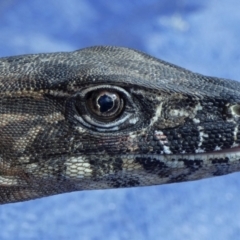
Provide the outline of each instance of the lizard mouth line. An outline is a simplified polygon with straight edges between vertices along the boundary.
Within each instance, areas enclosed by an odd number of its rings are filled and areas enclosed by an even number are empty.
[[[219,159],[227,159],[232,162],[239,161],[240,159],[240,146],[236,147],[232,147],[234,148],[206,152],[192,153],[169,154],[157,155],[149,155],[148,157],[157,159],[161,161],[167,162],[176,160],[179,161],[179,159],[183,159],[191,161],[192,160],[201,160],[205,162],[206,162]]]
[[[164,162],[167,166],[173,167],[173,162],[177,163],[175,167],[179,168],[178,162],[183,161],[199,161],[199,160],[204,162],[204,165],[211,165],[213,160],[214,161],[218,161],[219,163],[224,162],[236,162],[238,166],[238,164],[240,160],[240,147],[233,147],[233,148],[216,151],[197,153],[190,153],[170,154],[159,154],[161,155],[150,154],[148,155],[140,154],[133,156],[136,158],[141,158],[152,159],[158,161]]]
[[[219,159],[229,158],[232,161],[240,160],[240,146],[239,146],[231,148],[220,150],[206,152],[190,153],[183,153],[163,154],[138,154],[134,157],[147,157],[154,158],[160,160],[165,160],[184,159],[193,160],[198,159],[202,160]]]

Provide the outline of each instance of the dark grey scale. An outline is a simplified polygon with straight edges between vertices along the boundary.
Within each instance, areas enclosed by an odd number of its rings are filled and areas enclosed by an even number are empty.
[[[169,175],[169,168],[165,163],[160,161],[155,158],[147,157],[136,157],[135,160],[135,162],[142,165],[142,166],[147,172],[152,173],[158,174],[161,177],[168,177]]]
[[[168,141],[170,144],[170,148],[173,154],[176,153],[178,153],[182,148],[182,139],[178,137],[177,131],[173,130],[169,130],[171,131],[163,131],[163,132],[167,137]],[[158,139],[158,143],[160,146],[161,147],[160,150],[163,151],[163,146],[159,141]]]
[[[22,137],[26,137],[28,135],[28,131],[30,130],[32,126],[39,124],[39,121],[35,120],[28,120],[30,121],[25,120],[21,122],[12,122],[8,124],[1,128],[0,132],[1,136],[2,139],[6,139],[5,140],[0,142],[0,148],[2,151],[3,156],[5,154],[5,150],[10,148],[14,147],[14,142],[12,141],[8,141],[8,139],[18,139]],[[7,154],[13,155],[19,153],[15,150],[13,151],[9,151],[9,153]],[[6,147],[3,146],[7,145],[6,146]]]
[[[33,116],[44,116],[52,113],[52,111],[46,107],[44,107],[42,100],[38,100],[33,98],[35,97],[31,97],[27,96],[28,97],[7,97],[3,99],[0,100],[1,107],[0,112],[1,113],[22,114],[20,115],[29,114]],[[47,106],[48,106],[47,102],[46,105]]]
[[[225,106],[227,102],[222,100],[222,99],[207,98],[205,101],[200,101],[201,106],[203,107],[203,111],[206,112],[208,112],[215,115],[215,119],[217,117],[219,117],[220,120],[222,117],[222,112],[225,108]]]
[[[166,135],[169,143],[170,150],[171,150],[173,154],[185,151],[187,153],[194,153],[196,148],[197,148],[200,140],[199,134],[199,130],[194,126],[190,126],[186,127],[180,127],[166,131],[168,130],[163,130],[164,135]]]
[[[0,193],[0,201],[5,202],[10,201],[14,202],[15,201],[14,194],[16,192],[24,190],[28,190],[28,188],[26,187],[19,187],[15,186],[10,188],[9,187],[1,186]],[[29,198],[30,200],[30,197]]]
[[[110,155],[112,154],[119,153],[123,153],[123,151],[127,151],[127,147],[126,144],[116,144],[117,141],[118,143],[118,138],[105,138],[107,139],[99,138],[95,137],[97,138],[92,137],[87,134],[85,136],[84,133],[81,137],[77,136],[76,137],[74,140],[75,143],[79,142],[81,144],[75,144],[78,146],[74,150],[75,153],[83,153],[87,155],[92,155],[90,154],[94,153],[97,155],[102,154],[102,152],[105,152]]]
[[[227,157],[223,158],[219,158],[209,159],[212,163],[216,170],[213,172],[213,176],[219,176],[227,174],[231,171],[229,171],[230,165],[229,158]]]
[[[183,182],[187,180],[188,178],[192,173],[190,172],[187,174],[179,174],[179,175],[175,177],[171,177],[167,183],[174,183]]]
[[[28,131],[33,127],[35,123],[36,127],[38,122],[39,124],[39,121],[35,120],[25,120],[21,122],[13,122],[6,125],[2,128],[1,129],[1,136],[3,136],[5,134],[10,137],[14,139],[19,139],[17,138],[25,137],[28,135]]]
[[[146,142],[145,136],[141,136],[137,139],[137,143],[139,150],[140,153],[145,154],[149,153],[151,145],[150,147],[150,144],[148,143],[148,139]]]
[[[77,188],[75,183],[72,181],[68,179],[69,180],[64,180],[60,179],[60,182],[58,179],[52,180],[50,183],[48,179],[47,180],[43,180],[39,179],[38,185],[39,185],[38,187],[40,191],[43,196],[49,194],[49,192],[53,192],[55,194],[64,193],[68,190],[66,189],[70,189],[70,191],[76,191],[80,189],[78,188]]]
[[[90,166],[91,164],[92,174],[93,178],[97,179],[102,177],[103,175],[108,174],[111,172],[116,172],[122,171],[122,166],[123,162],[121,158],[115,158],[117,159],[111,158],[105,160],[97,158],[94,158],[89,160]]]
[[[20,163],[21,166],[27,165],[29,164],[36,163],[36,158],[38,161],[37,168],[31,172],[37,176],[42,174],[42,172],[48,172],[50,176],[51,175],[55,176],[55,179],[58,179],[60,182],[61,180],[65,181],[65,175],[67,168],[65,164],[66,159],[67,161],[67,156],[63,154],[44,154],[46,153],[40,154],[34,154],[30,155],[27,163]],[[48,170],[48,167],[52,167],[51,169],[49,168]]]
[[[225,149],[229,148],[233,145],[234,139],[234,132],[235,124],[231,122],[227,122],[221,123],[212,123],[204,124],[204,127],[203,132],[209,136],[203,139],[205,140],[202,143],[201,148],[202,148],[206,151],[213,151],[216,147],[217,146],[223,149]]]
[[[156,106],[159,105],[159,101],[153,99],[152,97],[154,93],[150,93],[146,92],[144,88],[143,89],[144,93],[145,91],[145,95],[143,95],[139,93],[135,93],[133,89],[133,95],[134,99],[136,99],[140,104],[137,106],[141,108],[140,110],[139,108],[139,112],[144,112],[144,115],[141,115],[142,120],[144,123],[145,124],[149,124],[149,123],[151,119],[154,115],[155,114]],[[138,88],[141,89],[141,88],[142,87]]]
[[[60,156],[58,159],[54,160],[54,157],[52,161],[47,161],[47,166],[52,166],[52,169],[47,171],[49,171],[49,174],[53,175],[58,182],[61,183],[66,181],[65,175],[67,168],[67,166],[65,164],[66,157],[65,159],[64,156]],[[46,164],[45,166],[42,168],[46,168]]]
[[[180,174],[178,176],[174,177],[170,177],[170,180],[167,182],[170,183],[186,181],[190,175],[191,175],[198,170],[203,166],[203,161],[201,160],[195,159],[193,160],[189,159],[181,158],[179,159],[172,159],[173,163],[175,161],[181,162],[181,161],[183,162],[185,167],[189,170],[188,173]]]
[[[149,132],[148,138],[149,136],[149,142],[150,146],[152,146],[154,152],[158,154],[159,154],[164,150],[163,146],[164,145],[160,143],[159,139],[155,136],[154,132],[150,133]]]
[[[107,176],[106,181],[107,183],[114,188],[131,187],[135,187],[140,185],[140,183],[138,179],[132,177],[132,178],[128,176],[125,176],[121,177],[112,175],[108,177]]]
[[[0,128],[0,132],[1,138],[3,141],[0,142],[0,150],[1,158],[6,159],[16,164],[15,159],[17,156],[15,155],[17,155],[14,149],[15,145],[13,141],[11,141],[11,137],[3,131]],[[7,148],[7,152],[6,150]]]
[[[34,153],[34,155],[46,156],[46,158],[48,158],[52,155],[56,154],[56,156],[63,155],[67,152],[72,148],[73,143],[70,142],[69,138],[71,138],[68,133],[69,131],[66,125],[63,127],[58,121],[58,123],[50,125],[47,123],[42,123],[42,126],[44,126],[44,130],[40,131],[39,132],[32,142],[27,145],[25,152]],[[56,139],[53,142],[52,139]],[[38,161],[37,158],[36,161]]]
[[[169,146],[169,144],[167,144],[163,145],[162,143],[158,142],[156,147],[154,147],[154,149],[157,155],[158,154],[163,154],[164,150],[164,146]]]
[[[151,145],[152,151],[150,152],[157,154],[161,154],[161,153],[163,150],[163,146],[154,134],[152,133],[153,134],[149,134],[147,139],[147,143],[150,147]]]
[[[240,131],[237,132],[237,139],[236,139],[236,143],[240,144]],[[240,130],[240,129],[239,129]]]
[[[226,114],[225,113],[227,101],[226,101],[222,99],[217,99],[207,97],[206,100],[200,100],[200,102],[199,102],[202,107],[202,110],[199,110],[196,115],[195,118],[199,119],[202,124],[204,122],[221,121],[226,118]]]
[[[225,164],[229,163],[229,158],[227,157],[223,158],[220,158],[208,159],[213,162],[211,163],[215,165],[216,164],[222,164],[223,162],[223,164],[227,163]]]
[[[59,63],[58,61],[58,63],[50,65],[50,66],[46,64],[40,67],[39,74],[35,76],[35,82],[41,83],[40,88],[45,89],[52,89],[52,90],[56,89],[59,91],[66,91],[68,86],[68,79],[71,80],[76,73],[76,69],[72,69],[72,71],[70,71],[71,66],[67,66],[67,64],[65,63]],[[61,66],[60,71],[56,72],[56,70],[54,73],[54,69],[59,66]],[[48,81],[42,81],[42,79],[48,79]],[[52,79],[56,80],[53,82],[50,80]]]
[[[192,160],[182,158],[181,160],[181,158],[177,160],[180,162],[182,161],[186,167],[190,169],[192,173],[193,172],[197,170],[203,166],[203,161],[201,160],[196,160],[198,159]]]
[[[122,170],[122,166],[123,162],[121,158],[115,158],[114,160],[110,159],[112,162],[112,164],[113,170],[117,172],[117,171],[121,171]]]

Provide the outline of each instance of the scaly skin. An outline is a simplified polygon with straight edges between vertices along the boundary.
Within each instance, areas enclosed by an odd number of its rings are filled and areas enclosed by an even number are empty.
[[[240,98],[240,83],[235,81],[203,76],[165,62],[131,49],[116,47],[94,47],[72,52],[28,55],[0,58],[0,204],[27,200],[66,192],[82,190],[142,186],[187,181],[226,174],[240,170],[239,134]]]

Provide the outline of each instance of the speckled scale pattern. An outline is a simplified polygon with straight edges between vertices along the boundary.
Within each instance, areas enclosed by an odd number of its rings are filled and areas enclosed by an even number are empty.
[[[22,201],[66,192],[84,190],[143,186],[194,180],[240,171],[239,132],[239,112],[232,109],[240,103],[240,84],[236,81],[203,76],[189,71],[132,49],[117,47],[92,47],[73,52],[26,55],[0,58],[0,204]],[[114,91],[124,103],[123,111],[115,118],[107,121],[92,115],[87,104],[87,100],[93,91]]]

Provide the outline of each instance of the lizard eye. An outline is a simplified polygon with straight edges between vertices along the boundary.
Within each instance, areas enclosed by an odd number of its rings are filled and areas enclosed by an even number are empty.
[[[138,120],[136,106],[133,101],[130,94],[124,89],[120,87],[109,85],[102,85],[98,86],[95,86],[84,89],[77,94],[74,98],[74,107],[77,113],[74,117],[82,124],[86,127],[92,129],[99,131],[113,131],[122,129],[126,128],[130,125],[135,124]]]
[[[105,121],[111,121],[116,118],[121,114],[124,107],[124,99],[120,96],[118,92],[105,89],[107,90],[98,90],[90,92],[86,98],[87,107],[88,109],[92,114],[97,119]]]

